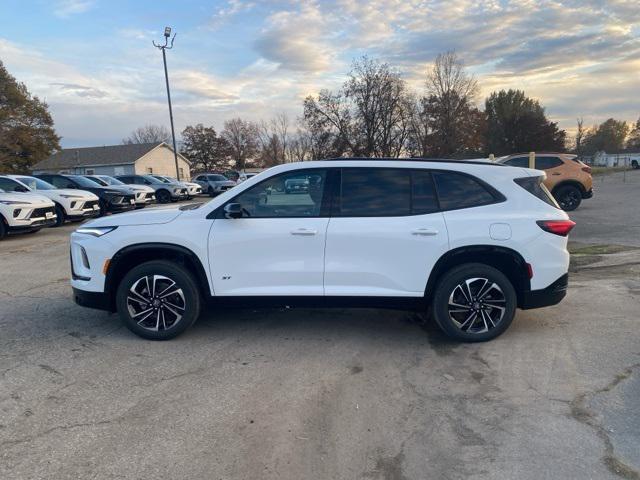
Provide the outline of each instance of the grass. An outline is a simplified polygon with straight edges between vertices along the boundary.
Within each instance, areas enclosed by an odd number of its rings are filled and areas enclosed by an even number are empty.
[[[603,175],[617,172],[621,172],[627,170],[632,170],[632,167],[623,166],[613,167],[602,167],[594,166],[596,167],[592,167],[592,175]]]

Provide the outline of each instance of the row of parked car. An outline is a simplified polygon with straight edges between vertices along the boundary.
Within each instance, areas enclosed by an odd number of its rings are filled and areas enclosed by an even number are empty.
[[[237,183],[219,174],[200,174],[194,182],[179,181],[171,177],[159,175],[124,175],[118,176],[90,175],[40,174],[38,175],[0,175],[0,239],[13,232],[34,233],[45,227],[59,226],[68,221],[79,221],[90,218],[142,208],[153,203],[166,203],[183,200],[189,200],[204,193],[214,196],[235,186]]]

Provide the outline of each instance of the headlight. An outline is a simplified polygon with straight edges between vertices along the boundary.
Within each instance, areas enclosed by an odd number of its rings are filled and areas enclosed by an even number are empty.
[[[116,226],[112,226],[108,227],[82,227],[78,228],[75,232],[77,233],[91,235],[96,237],[100,237],[116,229]]]
[[[75,195],[61,194],[60,196],[64,198],[82,198],[82,196]]]

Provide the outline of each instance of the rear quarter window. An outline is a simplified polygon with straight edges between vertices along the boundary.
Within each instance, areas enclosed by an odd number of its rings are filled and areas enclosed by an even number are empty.
[[[442,210],[451,210],[481,206],[491,204],[496,202],[502,200],[497,193],[492,192],[478,180],[468,175],[455,172],[439,172],[433,173],[440,205]]]

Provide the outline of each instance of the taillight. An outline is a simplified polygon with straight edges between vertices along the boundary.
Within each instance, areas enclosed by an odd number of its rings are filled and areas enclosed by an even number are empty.
[[[591,174],[592,172],[592,168],[590,166],[586,166],[586,165],[581,168],[582,171]]]
[[[563,236],[567,236],[576,224],[576,223],[570,220],[543,220],[535,222],[545,231],[556,235]]]

